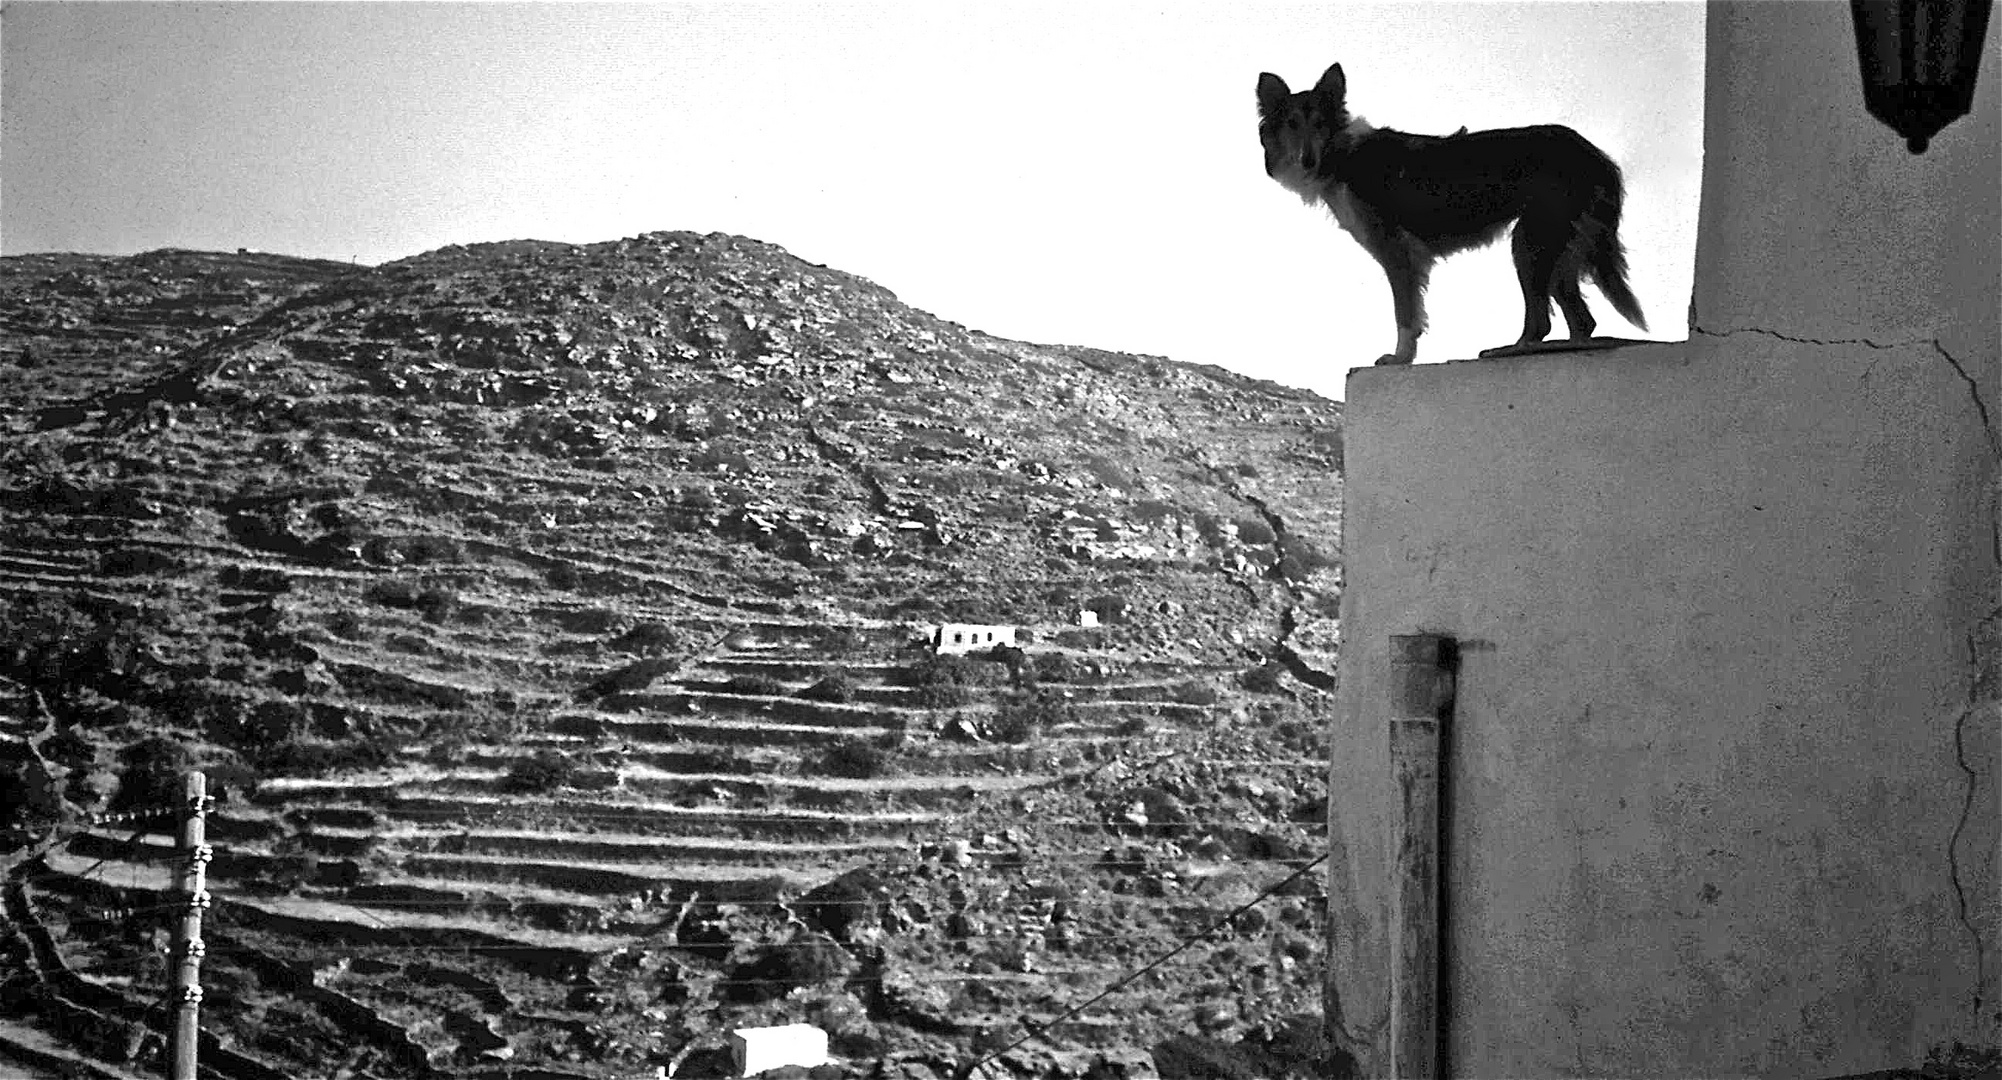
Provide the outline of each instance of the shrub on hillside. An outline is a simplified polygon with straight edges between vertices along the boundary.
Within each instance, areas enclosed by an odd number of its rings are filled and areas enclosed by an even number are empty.
[[[1036,682],[1075,683],[1081,680],[1085,674],[1082,664],[1070,653],[1053,653],[1034,654],[1025,666],[1026,677]]]
[[[366,637],[366,627],[359,615],[347,608],[330,613],[326,616],[323,623],[328,632],[336,637],[351,641],[360,641]]]
[[[803,934],[791,941],[764,946],[755,959],[730,969],[718,987],[726,999],[742,1003],[762,1002],[782,996],[795,989],[840,980],[854,970],[856,962],[839,944],[822,934]]]
[[[782,696],[788,694],[788,688],[783,682],[771,676],[762,674],[740,674],[729,679],[723,687],[728,693],[765,696]]]
[[[1256,693],[1278,694],[1283,692],[1281,677],[1284,671],[1284,666],[1276,662],[1267,662],[1244,672],[1240,678],[1241,683],[1246,689]]]
[[[1027,743],[1040,734],[1040,727],[1035,721],[1032,714],[1020,707],[1002,709],[989,727],[989,734],[995,741],[1012,745]]]
[[[1248,545],[1264,545],[1273,543],[1276,538],[1276,533],[1264,520],[1254,517],[1245,517],[1235,520],[1238,539]]]
[[[1328,1042],[1321,1034],[1319,1016],[1298,1016],[1276,1023],[1259,1024],[1235,1043],[1198,1035],[1179,1034],[1153,1046],[1151,1057],[1161,1080],[1306,1080],[1323,1077],[1348,1077],[1358,1075],[1354,1058]]]
[[[854,701],[856,686],[852,675],[845,669],[837,668],[816,682],[800,692],[800,696],[813,700],[834,703],[846,703]]]
[[[627,629],[610,643],[612,648],[635,653],[650,654],[672,650],[680,644],[680,637],[672,628],[663,623],[655,621],[640,621]]]
[[[1324,554],[1308,542],[1296,536],[1290,535],[1279,543],[1280,557],[1277,567],[1277,573],[1286,580],[1294,582],[1305,581],[1313,572],[1337,565],[1336,560]]]
[[[0,759],[0,831],[10,832],[44,828],[62,818],[63,802],[60,783],[41,762],[30,759]]]
[[[1222,546],[1226,537],[1224,529],[1224,519],[1207,511],[1199,511],[1193,515],[1193,524],[1198,535],[1205,544],[1213,548]]]
[[[574,565],[563,561],[554,561],[544,572],[544,580],[552,588],[565,591],[575,591],[582,583],[582,576]]]
[[[1054,638],[1054,643],[1061,647],[1085,651],[1100,651],[1107,647],[1107,636],[1101,629],[1069,629],[1057,632]]]
[[[619,611],[607,607],[596,606],[554,613],[550,618],[568,632],[583,634],[608,634],[623,623],[624,617]]]
[[[876,717],[877,723],[885,730],[872,741],[878,749],[890,752],[900,750],[909,744],[911,722],[905,714],[897,713],[879,712]]]
[[[467,551],[463,542],[455,537],[440,535],[422,535],[405,538],[400,545],[405,558],[414,563],[447,562],[464,562],[467,557]]]
[[[449,619],[459,606],[459,600],[456,592],[441,586],[428,586],[419,591],[413,606],[428,622],[441,623]]]
[[[153,644],[159,640],[166,621],[157,612],[150,614],[119,600],[79,592],[65,596],[44,594],[14,599],[0,615],[0,674],[41,690],[53,705],[87,690],[118,701],[147,692],[150,677],[162,674],[162,667],[151,655]]]
[[[1084,601],[1082,607],[1097,614],[1101,622],[1108,624],[1122,622],[1128,612],[1129,604],[1125,597],[1115,594],[1103,594]]]
[[[970,704],[973,699],[973,692],[966,686],[951,684],[917,686],[912,698],[919,707],[934,709],[956,708]]]
[[[820,635],[818,646],[823,653],[833,656],[849,656],[865,650],[868,644],[867,637],[855,627],[831,627]]]
[[[941,618],[943,610],[939,602],[928,596],[908,596],[891,605],[887,613],[889,618],[918,621],[932,620],[936,621]],[[880,592],[888,592],[901,587],[885,585]]]
[[[1269,1080],[1262,1071],[1262,1063],[1256,1055],[1221,1041],[1197,1035],[1176,1035],[1155,1046],[1152,1055],[1156,1070],[1164,1080]]]
[[[118,786],[110,804],[110,811],[121,812],[136,809],[180,805],[185,783],[184,778],[194,761],[185,743],[160,735],[150,735],[124,748],[119,754]]]
[[[898,673],[898,680],[905,685],[918,688],[933,687],[956,687],[967,688],[999,685],[1005,677],[1005,669],[992,664],[955,655],[933,655],[909,666]]]
[[[827,934],[837,941],[849,941],[852,931],[878,923],[877,906],[887,892],[886,882],[872,870],[861,868],[849,871],[805,893],[792,906],[810,927]]]
[[[450,588],[437,584],[423,584],[406,580],[386,580],[373,583],[364,591],[365,598],[382,606],[417,611],[430,622],[443,622],[458,608],[458,595]]]
[[[1310,460],[1316,460],[1329,466],[1338,472],[1345,471],[1345,442],[1342,430],[1337,427],[1317,432],[1308,440],[1302,454]]]
[[[1218,690],[1212,685],[1201,680],[1189,679],[1178,684],[1171,690],[1171,699],[1180,703],[1204,706],[1215,705],[1219,699]]]
[[[368,739],[325,741],[298,737],[257,747],[248,752],[251,762],[263,772],[279,774],[321,775],[331,772],[383,768],[391,764],[394,756],[384,744]]]
[[[1062,692],[1038,689],[1001,708],[990,727],[990,734],[996,741],[1009,744],[1021,744],[1029,741],[1052,727],[1074,721],[1075,709]]]
[[[530,757],[516,759],[501,782],[504,790],[521,793],[542,793],[573,784],[578,774],[578,766],[568,756],[554,750],[543,750]]]
[[[1094,454],[1088,456],[1083,464],[1085,469],[1097,482],[1106,487],[1122,491],[1132,489],[1136,486],[1137,473],[1129,466],[1120,464],[1105,456]]]
[[[98,557],[97,568],[101,575],[112,576],[168,575],[181,570],[185,564],[181,558],[169,552],[140,547],[127,547],[104,552]]]
[[[814,762],[812,771],[818,775],[854,779],[867,779],[887,775],[890,770],[890,757],[884,750],[867,742],[842,742],[831,746]]]

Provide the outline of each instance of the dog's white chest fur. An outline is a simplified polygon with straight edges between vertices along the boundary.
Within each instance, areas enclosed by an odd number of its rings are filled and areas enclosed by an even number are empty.
[[[1324,196],[1325,203],[1342,229],[1356,236],[1364,235],[1365,226],[1362,212],[1347,184],[1331,184]]]
[[[1353,235],[1363,235],[1365,219],[1359,205],[1346,184],[1332,183],[1317,178],[1302,168],[1295,167],[1278,171],[1273,178],[1284,187],[1298,196],[1309,205],[1323,205],[1330,211],[1341,228]]]

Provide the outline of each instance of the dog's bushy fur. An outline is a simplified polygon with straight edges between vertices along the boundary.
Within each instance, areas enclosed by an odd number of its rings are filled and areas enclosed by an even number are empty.
[[[1424,293],[1432,266],[1440,257],[1495,241],[1513,224],[1512,252],[1526,307],[1520,343],[1541,342],[1551,331],[1550,303],[1555,299],[1574,339],[1590,338],[1597,326],[1579,291],[1588,274],[1622,317],[1645,330],[1643,311],[1628,286],[1624,249],[1617,233],[1624,198],[1620,170],[1610,158],[1574,130],[1556,124],[1429,137],[1373,127],[1347,111],[1345,75],[1335,63],[1312,89],[1294,94],[1277,75],[1262,73],[1256,89],[1266,173],[1310,204],[1323,204],[1384,269],[1391,287],[1398,332],[1397,348],[1376,363],[1411,363],[1425,325]]]

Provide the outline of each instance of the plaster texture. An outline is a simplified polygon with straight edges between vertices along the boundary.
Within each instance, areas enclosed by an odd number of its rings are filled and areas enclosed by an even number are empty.
[[[1970,650],[1997,603],[1992,437],[1961,378],[1925,344],[1882,349],[1736,337],[1599,352],[1353,372],[1348,382],[1344,643],[1332,786],[1336,980],[1344,1026],[1366,1047],[1385,1018],[1389,635],[1433,631],[1460,639],[1463,665],[1446,763],[1444,942],[1449,1076],[1825,1076],[1915,1065],[1941,1040],[1997,1041],[2002,969],[1997,937],[1997,713]]]
[[[2002,144],[2002,17],[1991,17],[1972,112],[1943,129],[1923,155],[1912,155],[1893,131],[1865,111],[1850,5],[1839,3],[1712,2],[1707,9],[1703,184],[1691,319],[1694,334],[1755,328],[1801,339],[1935,340],[1978,373],[1993,404],[1998,289],[2002,289],[2002,191],[1996,148]]]

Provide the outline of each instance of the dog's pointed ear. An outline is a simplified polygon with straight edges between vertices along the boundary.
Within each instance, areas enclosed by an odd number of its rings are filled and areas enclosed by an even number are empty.
[[[1261,116],[1269,115],[1280,107],[1291,94],[1290,89],[1282,78],[1272,73],[1261,73],[1257,86],[1257,100]]]
[[[1331,97],[1338,101],[1345,100],[1346,79],[1340,64],[1335,62],[1323,75],[1314,88],[1316,94]]]

